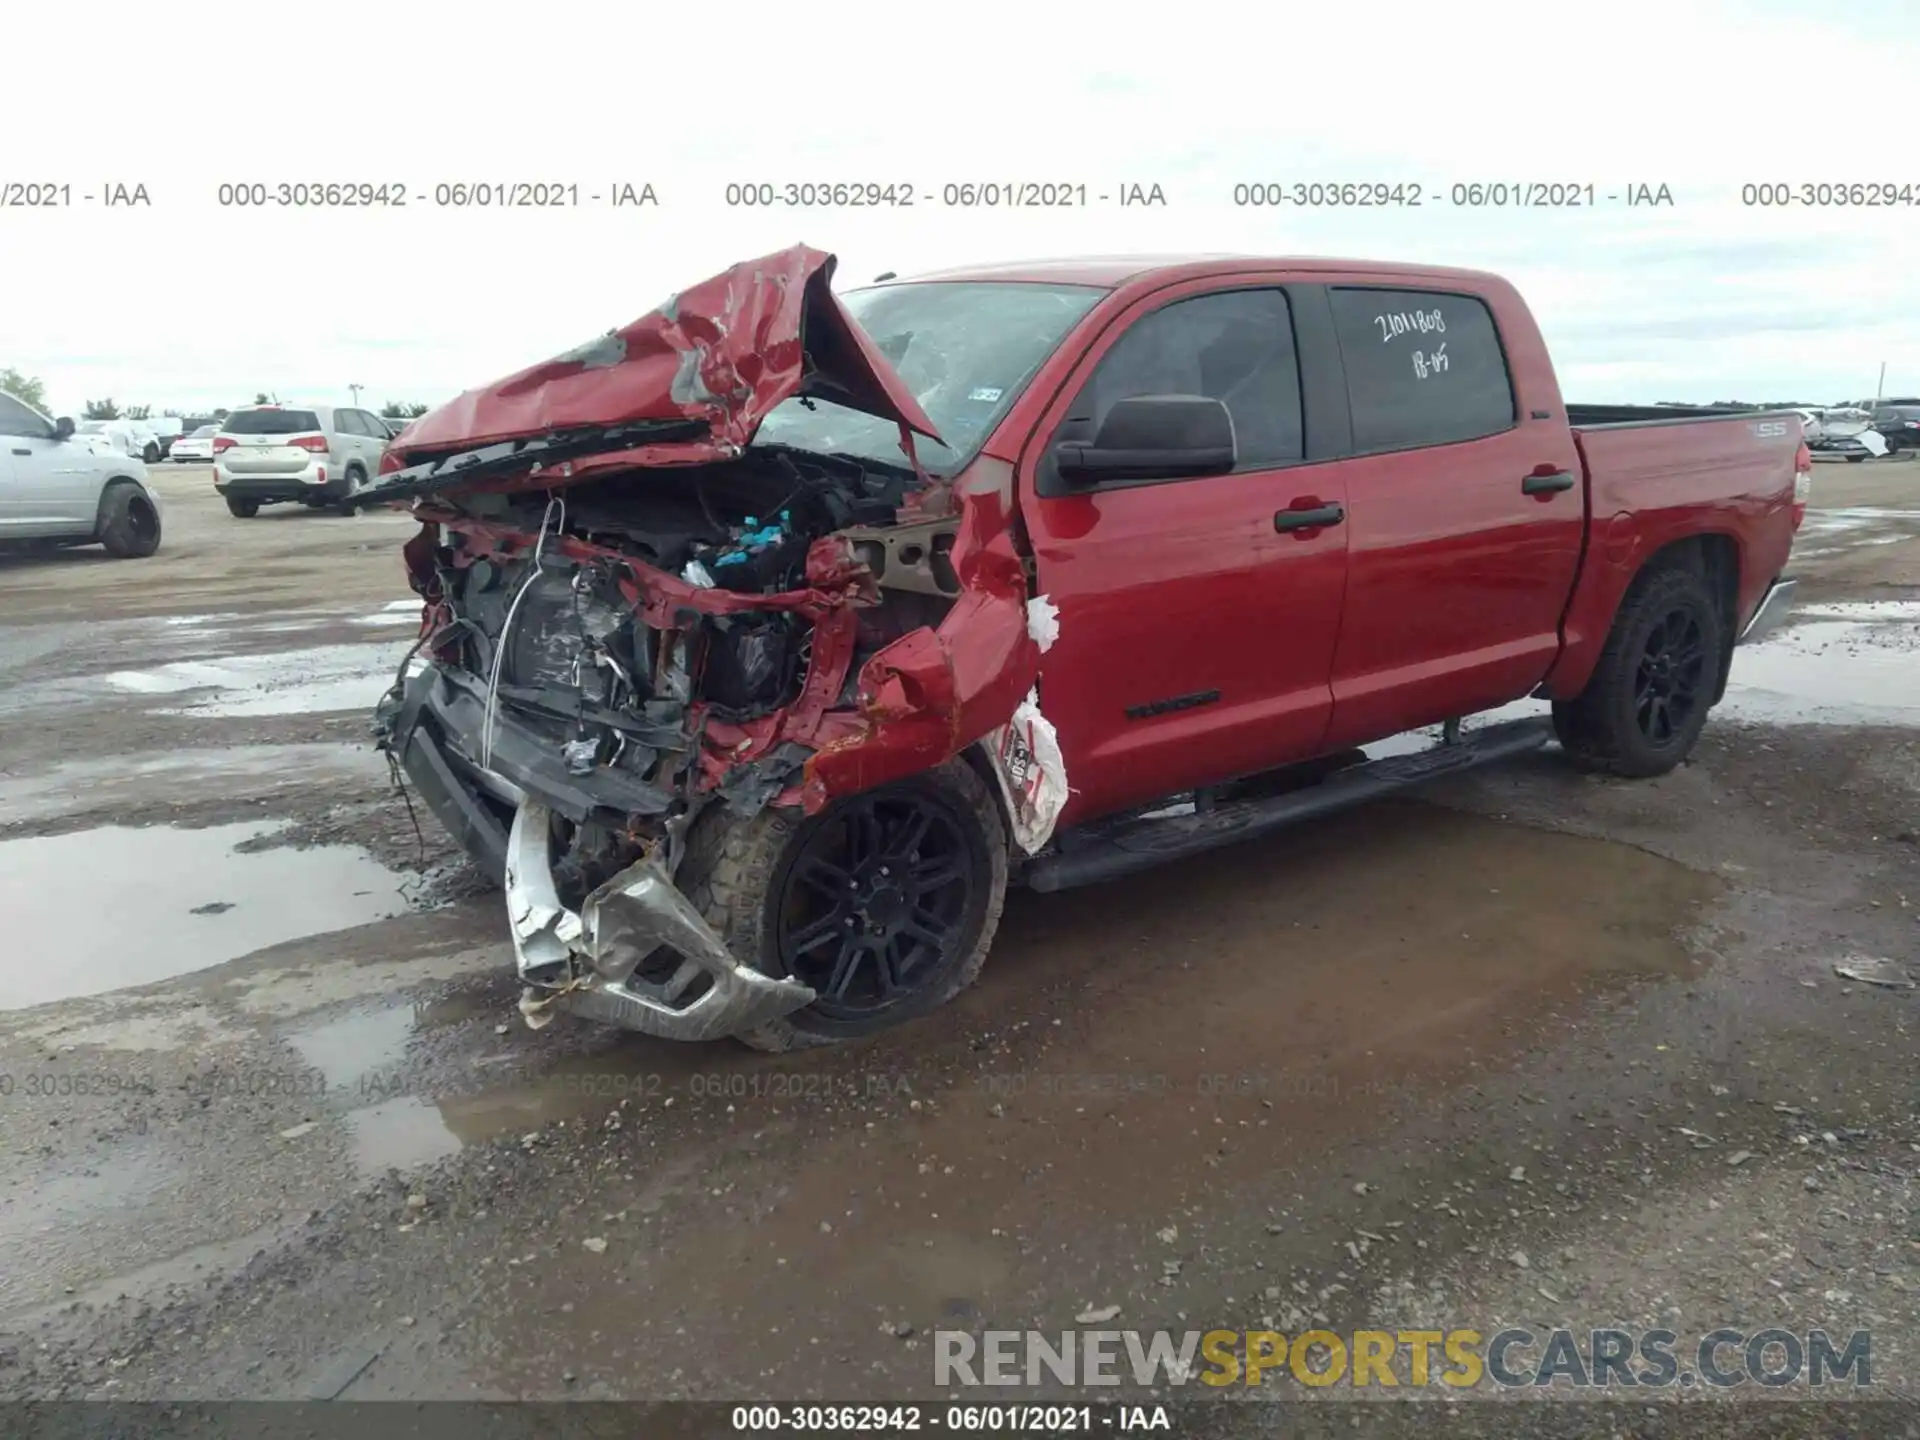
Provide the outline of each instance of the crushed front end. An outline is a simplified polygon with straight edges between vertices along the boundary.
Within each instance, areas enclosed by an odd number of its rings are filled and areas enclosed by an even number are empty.
[[[997,494],[971,507],[899,470],[766,447],[727,461],[615,473],[547,494],[485,493],[416,501],[421,530],[405,549],[412,582],[426,604],[419,659],[377,713],[378,736],[449,833],[504,886],[528,1018],[538,1024],[553,1006],[659,1036],[701,1040],[740,1032],[811,1003],[813,991],[745,964],[674,884],[689,828],[712,805],[746,819],[770,804],[816,812],[835,797],[934,765],[1012,715],[1034,674],[1020,575]],[[950,513],[921,518],[910,507],[931,498]]]
[[[1011,466],[983,456],[933,476],[916,457],[915,435],[943,443],[912,392],[830,288],[832,256],[800,247],[733,268],[576,350],[461,396],[416,421],[396,440],[366,503],[408,502],[422,527],[404,549],[409,582],[425,607],[417,651],[375,716],[378,740],[460,845],[505,888],[527,1018],[539,1025],[556,1006],[649,1033],[693,1040],[743,1033],[813,1002],[813,990],[729,949],[716,923],[675,885],[690,844],[721,825],[751,826],[770,805],[815,817],[837,800],[937,766],[1008,724],[1035,684],[1040,649],[1029,629],[1027,571],[1016,547]],[[761,424],[777,407],[808,444],[766,443]],[[892,340],[910,349],[918,321]]]

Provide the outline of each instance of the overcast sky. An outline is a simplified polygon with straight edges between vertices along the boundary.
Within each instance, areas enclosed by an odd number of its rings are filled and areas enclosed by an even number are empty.
[[[7,23],[0,180],[70,183],[71,209],[0,209],[0,363],[40,376],[63,414],[96,397],[187,409],[242,403],[263,389],[289,400],[438,401],[623,323],[728,263],[803,241],[842,256],[841,284],[972,260],[1190,250],[1349,256],[1494,268],[1513,277],[1536,310],[1575,401],[1870,397],[1885,361],[1887,394],[1920,392],[1920,204],[1897,210],[1748,208],[1743,183],[1891,181],[1915,187],[1920,29],[1911,0],[1517,4],[1372,0],[1363,5],[867,4],[695,7],[565,3],[481,9],[337,2],[320,10],[222,4],[16,6]],[[997,180],[1084,183],[1092,195],[1158,183],[1165,207],[963,211],[935,205],[945,185]],[[222,182],[373,181],[407,186],[406,209],[344,212],[221,208]],[[728,208],[728,182],[871,181],[914,186],[914,208],[874,211]],[[1235,207],[1235,183],[1352,180],[1419,184],[1430,204],[1374,211]],[[434,208],[436,184],[522,180],[578,184],[581,206],[537,211]],[[1458,183],[1593,183],[1598,207],[1550,212],[1437,205]],[[151,207],[112,210],[81,199],[115,182],[146,185]],[[651,182],[660,205],[620,210],[586,197]],[[1636,209],[1604,198],[1640,184],[1670,187],[1673,206]]]

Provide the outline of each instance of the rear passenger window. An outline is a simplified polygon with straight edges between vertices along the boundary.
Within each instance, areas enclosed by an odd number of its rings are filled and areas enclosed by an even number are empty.
[[[1239,470],[1259,469],[1303,458],[1302,410],[1297,355],[1290,309],[1285,294],[1276,288],[1210,294],[1176,302],[1138,320],[1103,358],[1073,411],[1074,418],[1092,420],[1091,435],[1116,400],[1147,395],[1200,395],[1222,400],[1233,417]]]
[[[1335,288],[1329,293],[1348,383],[1354,448],[1364,453],[1459,442],[1504,432],[1516,423],[1516,407],[1506,360],[1491,313],[1479,298],[1438,292]]]

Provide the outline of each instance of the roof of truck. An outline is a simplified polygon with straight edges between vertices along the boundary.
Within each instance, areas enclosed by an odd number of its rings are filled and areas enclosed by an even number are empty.
[[[883,282],[888,284],[939,281],[991,281],[1080,285],[1114,289],[1129,281],[1151,274],[1173,280],[1250,269],[1370,273],[1426,280],[1481,281],[1497,278],[1484,271],[1371,260],[1300,256],[1267,256],[1219,253],[1071,257],[983,263],[924,272]]]

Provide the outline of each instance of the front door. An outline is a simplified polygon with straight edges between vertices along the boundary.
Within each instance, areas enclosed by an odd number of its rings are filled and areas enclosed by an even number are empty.
[[[1037,569],[1037,589],[1059,609],[1058,639],[1042,660],[1039,703],[1058,731],[1072,796],[1063,824],[1316,754],[1331,713],[1330,670],[1343,599],[1346,542],[1338,466],[1306,463],[1298,350],[1288,292],[1272,281],[1213,279],[1170,288],[1141,301],[1104,331],[1038,426],[1022,460],[1022,507]],[[1090,439],[1115,400],[1170,393],[1222,399],[1234,418],[1237,458],[1233,473],[1205,477],[1115,481],[1077,488],[1062,480],[1047,459],[1057,441]],[[1299,522],[1309,509],[1319,523]]]
[[[55,440],[51,424],[32,409],[9,396],[0,394],[0,535],[12,538],[64,535],[91,529],[100,489],[88,443],[84,439]]]

